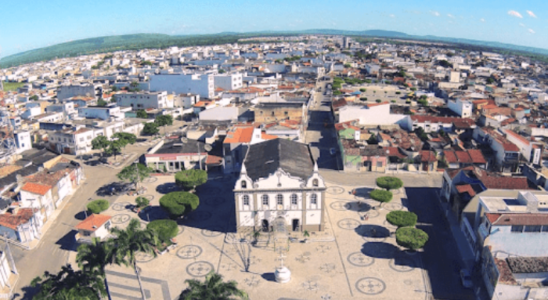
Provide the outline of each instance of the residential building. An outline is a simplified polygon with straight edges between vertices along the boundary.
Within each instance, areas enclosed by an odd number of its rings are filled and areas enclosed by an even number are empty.
[[[267,123],[275,121],[284,120],[297,120],[306,123],[306,118],[307,114],[306,111],[306,107],[303,103],[297,102],[262,102],[258,104],[254,107],[255,115],[255,123]]]
[[[115,106],[104,106],[106,107],[98,106],[90,106],[86,107],[78,108],[78,116],[83,118],[94,119],[98,119],[107,120],[112,118],[120,120],[125,118],[124,114],[119,107]]]
[[[235,74],[227,74],[215,75],[214,78],[214,84],[215,88],[222,88],[222,89],[227,91],[239,89],[243,87],[243,80],[242,82],[243,75],[238,73],[233,73]]]
[[[168,93],[185,94],[190,93],[200,95],[200,97],[212,99],[214,96],[214,75],[186,74],[159,74],[159,75],[150,75],[150,91],[167,91]]]
[[[455,100],[449,100],[447,103],[448,108],[450,109],[461,118],[469,118],[472,116],[472,112],[473,108],[472,102],[459,98]]]
[[[173,108],[173,100],[168,100],[167,92],[163,91],[164,92],[146,92],[126,93],[116,94],[116,102],[118,106],[127,107],[131,107],[134,111],[138,110],[149,109],[158,109]]]
[[[50,149],[51,149],[60,153],[76,155],[80,155],[84,154],[89,153],[92,149],[91,141],[95,138],[95,134],[93,129],[82,127],[72,127],[62,130],[55,131],[50,133],[48,140]]]
[[[404,124],[407,116],[402,114],[390,114],[390,105],[387,101],[383,103],[374,103],[361,106],[357,105],[349,105],[339,108],[339,122],[343,123],[349,121],[358,120],[360,125],[381,125]]]
[[[174,139],[162,140],[149,151],[145,156],[145,164],[149,167],[162,172],[177,172],[183,170],[205,168],[205,162],[208,156],[207,150],[205,148],[205,143],[195,140],[188,139],[186,142],[182,142],[179,138]]]
[[[61,101],[65,100],[72,97],[78,96],[95,97],[96,91],[94,85],[90,84],[83,83],[81,84],[62,85],[58,87],[57,98]]]
[[[91,244],[94,238],[98,238],[99,240],[103,240],[107,238],[110,234],[110,229],[112,224],[110,220],[112,216],[97,214],[92,214],[79,223],[75,227],[78,232],[75,236],[75,240],[80,243],[87,243]]]

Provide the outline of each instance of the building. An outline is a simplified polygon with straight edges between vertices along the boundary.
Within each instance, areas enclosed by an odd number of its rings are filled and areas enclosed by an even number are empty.
[[[148,92],[126,93],[116,94],[116,102],[118,106],[125,107],[130,107],[134,110],[158,109],[173,108],[173,100],[170,101],[168,98],[167,92],[163,91],[164,92]]]
[[[114,106],[104,106],[106,107],[98,106],[90,106],[86,107],[78,108],[78,116],[83,118],[108,120],[110,118],[120,119],[124,119],[125,115],[121,110],[120,107]]]
[[[274,139],[249,146],[240,174],[235,186],[234,191],[236,206],[236,217],[238,230],[250,228],[267,232],[272,230],[275,222],[285,225],[286,231],[322,231],[325,227],[325,191],[326,187],[308,145],[282,139]]]
[[[190,93],[200,95],[200,97],[212,99],[214,96],[214,75],[187,74],[161,74],[150,76],[150,91],[167,91],[168,93],[185,94]]]
[[[163,140],[151,149],[145,156],[145,164],[155,170],[159,170],[163,172],[177,172],[183,170],[204,168],[208,155],[208,154],[205,148],[205,143],[195,140],[188,140],[184,143],[177,139],[172,139],[170,140]]]
[[[275,121],[284,120],[297,120],[306,123],[306,107],[303,103],[297,102],[261,102],[255,106],[255,122],[260,123],[267,123]]]
[[[372,103],[361,106],[355,105],[349,105],[339,108],[339,122],[341,123],[356,120],[358,121],[360,125],[380,125],[403,124],[407,116],[402,114],[390,114],[390,105],[387,101],[383,103]]]
[[[466,100],[463,100],[459,98],[460,99],[453,100],[449,100],[447,104],[448,108],[450,109],[456,114],[462,118],[469,118],[472,116],[473,106],[471,102]]]
[[[479,128],[480,127],[474,129],[473,134],[473,138],[477,143],[489,146],[495,154],[492,164],[494,164],[496,169],[502,172],[516,172],[519,170],[518,166],[525,164],[527,161],[523,157],[519,148],[505,137],[502,133],[492,128],[487,127]],[[534,153],[533,151],[528,153]]]
[[[48,139],[50,149],[60,153],[76,155],[80,155],[85,154],[91,152],[92,148],[91,142],[95,138],[95,134],[93,129],[82,127],[71,127],[66,129],[55,131],[50,133]]]
[[[193,107],[196,103],[200,102],[200,96],[195,94],[187,93],[188,94],[184,94],[176,95],[174,98],[174,107],[181,107],[185,109],[187,109]]]
[[[234,73],[236,74],[229,74],[215,75],[214,78],[214,84],[215,88],[221,88],[224,90],[228,91],[242,88],[243,86],[243,80],[242,82],[243,75],[238,73]]]
[[[452,132],[454,131],[466,133],[471,133],[473,129],[477,128],[477,127],[473,119],[465,118],[447,117],[443,117],[423,115],[413,115],[408,117],[407,115],[405,125],[403,125],[407,130],[412,131],[420,127],[427,133],[432,132],[437,132],[440,130],[447,132]]]
[[[61,101],[77,96],[95,97],[96,93],[95,88],[93,84],[87,84],[81,83],[83,84],[77,84],[65,85],[59,86],[57,93],[57,98]]]
[[[103,240],[109,236],[110,232],[109,232],[111,225],[111,216],[104,215],[98,214],[92,214],[75,226],[78,232],[75,236],[76,241],[80,243],[91,243],[94,238],[98,238],[99,240]]]

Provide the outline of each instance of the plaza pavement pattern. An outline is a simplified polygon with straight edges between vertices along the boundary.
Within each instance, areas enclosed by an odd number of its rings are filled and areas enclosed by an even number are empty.
[[[180,223],[180,231],[176,237],[177,247],[158,257],[143,254],[138,256],[138,262],[147,299],[174,300],[187,286],[184,281],[188,279],[202,280],[209,271],[219,272],[227,280],[233,280],[254,299],[318,299],[322,300],[349,299],[428,299],[430,290],[428,278],[422,267],[421,253],[408,254],[398,247],[392,234],[396,229],[385,221],[385,216],[389,211],[406,209],[402,203],[405,199],[404,189],[397,190],[391,203],[380,205],[367,197],[369,188],[328,184],[327,195],[326,225],[336,238],[332,241],[301,243],[282,242],[277,244],[272,241],[267,246],[260,248],[239,241],[245,236],[226,232],[235,231],[234,204],[232,191],[233,181],[229,178],[213,180],[198,188],[201,203],[198,209]],[[120,196],[105,214],[112,215],[113,226],[126,227],[131,218],[139,218],[144,227],[151,220],[167,217],[158,205],[161,195],[176,189],[171,175],[147,178],[143,184],[148,188],[145,196],[151,200],[151,208],[147,214],[138,215],[129,209],[134,202],[135,196]],[[140,290],[133,269],[121,266],[108,266],[107,277],[112,299],[140,299]],[[291,282],[284,284],[275,283],[274,270],[280,263],[280,253],[284,255],[283,262],[292,272]],[[368,219],[362,218],[367,213]]]

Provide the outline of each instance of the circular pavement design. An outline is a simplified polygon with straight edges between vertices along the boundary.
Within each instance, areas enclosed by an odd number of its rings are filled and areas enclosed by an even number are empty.
[[[349,230],[353,230],[362,224],[358,221],[359,220],[347,218],[339,221],[337,224],[341,229]]]
[[[326,193],[334,195],[341,194],[345,191],[345,189],[341,187],[337,186],[331,186],[326,188]]]
[[[398,260],[398,264],[396,264],[396,259],[390,259],[389,264],[390,268],[398,272],[409,272],[415,269],[414,264],[415,266],[415,260],[409,257],[398,257],[397,260]]]
[[[200,247],[196,245],[185,245],[178,250],[176,254],[179,258],[184,259],[192,259],[197,257],[201,255],[203,251],[204,250]]]
[[[135,260],[140,263],[144,263],[149,262],[155,258],[154,255],[150,254],[151,253],[137,252],[135,255]]]
[[[401,204],[397,203],[385,203],[382,205],[382,209],[383,208],[390,211],[402,210],[403,208],[403,206]]]
[[[122,224],[128,222],[131,218],[132,217],[128,214],[115,214],[111,219],[112,224]]]
[[[200,261],[192,263],[191,264],[187,266],[186,271],[190,276],[197,277],[201,277],[206,276],[209,272],[214,271],[214,268],[212,264],[206,261]]]
[[[382,242],[386,241],[387,237],[373,237],[365,236],[361,236],[364,241],[369,242]]]
[[[375,261],[376,260],[372,257],[364,255],[362,252],[355,252],[348,255],[347,260],[349,263],[355,266],[360,267],[366,267],[372,265]]]
[[[383,223],[383,225],[389,229],[397,229],[398,227],[393,225],[386,220]]]
[[[183,225],[180,225],[178,226],[179,228],[177,235],[177,236],[182,234],[183,233],[185,229]]]
[[[128,209],[125,207],[131,206],[132,204],[128,202],[119,202],[121,203],[117,203],[113,204],[111,208],[116,211],[122,211]]]
[[[144,183],[153,183],[159,180],[158,179],[157,177],[149,177],[143,180]]]
[[[146,198],[147,200],[152,201],[154,199],[154,195],[142,195],[144,196],[140,196]]]
[[[368,218],[375,218],[379,216],[381,214],[376,210],[371,210],[367,211],[367,214]]]
[[[386,284],[381,279],[374,277],[366,277],[359,279],[356,283],[356,289],[360,292],[367,295],[377,295],[382,293],[386,288]]]
[[[213,226],[211,230],[207,229],[204,229],[201,231],[202,235],[206,236],[207,237],[215,237],[219,236],[223,234],[222,231],[224,229],[219,226]]]
[[[338,201],[331,203],[330,206],[333,209],[339,211],[346,211],[348,210],[347,206],[348,202],[342,201]]]

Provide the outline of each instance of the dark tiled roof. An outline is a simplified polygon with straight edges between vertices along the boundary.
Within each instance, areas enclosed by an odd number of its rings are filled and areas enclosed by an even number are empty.
[[[541,273],[548,272],[548,257],[510,257],[506,259],[509,267],[513,273]]]
[[[197,153],[200,151],[203,155],[206,152],[204,148],[205,143],[198,141],[194,140],[190,140],[189,139],[187,143],[183,143],[179,140],[172,142],[167,142],[158,149],[154,154],[163,154],[186,153]],[[197,148],[199,144],[199,149]]]
[[[265,178],[274,173],[279,168],[293,176],[297,176],[304,180],[308,179],[312,175],[314,168],[314,161],[309,149],[308,145],[283,139],[275,139],[255,144],[250,146],[244,162],[247,174],[254,181],[260,178]]]

